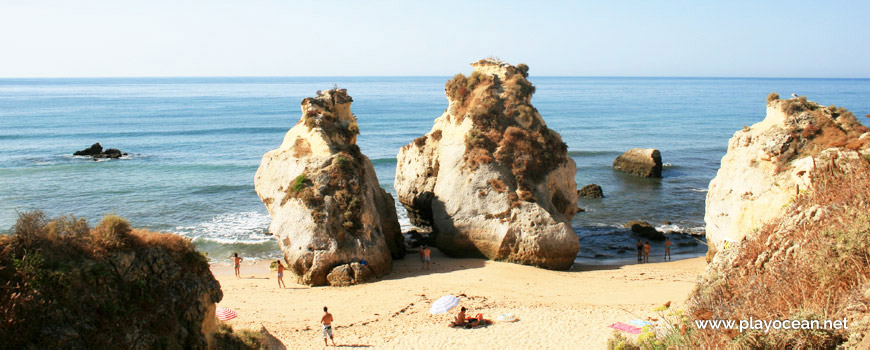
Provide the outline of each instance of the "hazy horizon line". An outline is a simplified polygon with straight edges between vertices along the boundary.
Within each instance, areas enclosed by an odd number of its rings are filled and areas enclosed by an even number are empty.
[[[55,79],[194,79],[198,78],[213,79],[242,78],[446,78],[450,78],[454,75],[299,75],[295,76],[291,75],[231,75],[223,76],[219,75],[163,76],[48,76],[44,77],[34,76],[10,77],[0,77],[0,80],[9,80],[22,79],[26,80]],[[817,79],[822,80],[826,79],[849,80],[868,80],[870,77],[788,77],[766,76],[686,76],[624,75],[530,75],[529,80],[537,78],[640,78],[663,79]]]

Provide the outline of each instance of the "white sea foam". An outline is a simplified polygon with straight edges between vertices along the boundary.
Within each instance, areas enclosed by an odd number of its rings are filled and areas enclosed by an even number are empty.
[[[269,216],[258,212],[249,211],[247,212],[241,212],[220,214],[205,222],[200,223],[194,226],[182,226],[176,227],[176,233],[192,238],[196,238],[226,244],[240,243],[247,244],[256,244],[266,241],[273,240],[272,236],[267,234],[267,229],[271,220]]]
[[[697,192],[708,192],[708,189],[702,188],[689,188],[690,191]]]
[[[412,224],[408,216],[407,210],[396,200],[395,204],[396,208],[396,211],[401,231],[403,232],[407,232],[413,229],[419,229],[418,227]]]
[[[673,224],[665,224],[667,225],[663,225],[655,227],[656,230],[662,232],[674,231],[679,232],[683,232],[683,227],[682,229],[679,225]]]

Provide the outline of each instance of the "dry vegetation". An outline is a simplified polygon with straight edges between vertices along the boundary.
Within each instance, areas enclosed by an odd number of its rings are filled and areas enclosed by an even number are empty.
[[[353,138],[360,133],[356,121],[339,120],[332,111],[335,110],[336,104],[340,104],[349,103],[353,101],[344,89],[337,88],[323,92],[318,97],[312,98],[305,98],[302,103],[310,108],[306,111],[301,120],[309,130],[316,128],[320,128],[326,135],[336,135],[340,137],[344,143],[352,143]]]
[[[537,115],[537,111],[530,103],[531,97],[535,90],[534,86],[526,79],[528,75],[528,66],[521,64],[514,68],[509,66],[506,80],[501,82],[498,76],[481,74],[477,70],[468,77],[458,74],[446,84],[446,93],[452,102],[451,112],[459,122],[471,117],[474,127],[466,137],[466,147],[465,160],[472,171],[481,165],[495,162],[510,169],[517,180],[518,189],[526,191],[531,189],[531,184],[538,182],[567,159],[567,146],[555,132],[546,127]]]
[[[205,318],[215,316],[204,313],[206,299],[216,302],[222,298],[219,285],[210,272],[206,257],[195,250],[191,241],[176,235],[155,233],[131,228],[127,221],[115,215],[108,215],[93,229],[83,219],[67,215],[50,220],[40,211],[22,213],[8,235],[0,237],[0,336],[4,348],[76,348],[84,346],[96,348],[204,348],[204,338],[199,331]]]
[[[865,159],[857,159],[839,167],[835,165],[817,169],[813,174],[814,187],[797,196],[783,217],[767,224],[760,230],[729,250],[719,252],[689,299],[689,314],[681,322],[687,326],[682,332],[678,328],[645,344],[652,348],[684,347],[727,348],[807,348],[816,349],[841,347],[854,348],[870,328],[870,323],[865,319],[870,313],[870,185],[870,163]],[[847,330],[803,330],[749,331],[697,330],[693,320],[747,320],[751,318],[758,320],[832,320],[847,318],[850,322]],[[612,343],[631,349],[636,343],[615,338]]]
[[[865,148],[870,143],[868,139],[860,140],[859,137],[869,129],[858,122],[853,113],[844,108],[832,105],[825,107],[806,99],[806,95],[781,101],[776,93],[772,93],[768,98],[768,103],[776,101],[781,104],[784,112],[792,122],[788,141],[776,158],[778,171],[782,171],[788,168],[789,162],[795,158],[812,155],[816,155],[823,150],[832,147],[843,147],[853,150]]]
[[[866,293],[870,279],[870,186],[870,166],[864,158],[848,164],[849,171],[842,170],[834,163],[813,173],[814,185],[812,189],[798,196],[782,218],[766,225],[755,235],[740,245],[732,259],[728,259],[727,275],[710,277],[710,283],[699,285],[691,299],[692,313],[696,318],[737,319],[838,319],[870,314],[870,296]],[[826,348],[847,340],[852,333],[816,330],[812,331],[746,332],[739,334],[707,331],[697,333],[696,339],[706,344],[733,342],[751,347],[795,347]],[[860,331],[860,327],[854,323],[849,332]]]

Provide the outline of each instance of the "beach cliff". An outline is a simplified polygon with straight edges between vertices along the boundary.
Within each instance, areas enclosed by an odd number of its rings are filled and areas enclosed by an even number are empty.
[[[837,162],[842,162],[869,154],[867,149],[870,139],[867,128],[860,124],[852,113],[845,109],[832,106],[822,106],[803,97],[780,100],[778,95],[772,93],[768,100],[766,118],[760,122],[736,132],[728,144],[728,151],[722,159],[720,168],[716,176],[710,183],[706,201],[705,219],[709,261],[716,252],[759,229],[762,225],[781,216],[797,195],[809,188],[813,181],[813,170]]]
[[[471,64],[474,70],[469,77],[459,74],[446,83],[447,110],[436,119],[430,132],[399,149],[395,186],[400,201],[407,209],[414,224],[432,229],[437,247],[447,254],[456,257],[482,257],[553,269],[566,269],[570,267],[579,249],[579,240],[570,225],[570,220],[577,210],[576,166],[559,134],[549,128],[530,101],[535,89],[527,79],[529,67],[523,64],[515,66],[493,59],[484,59]]]
[[[726,347],[745,348],[870,348],[870,282],[870,156],[870,135],[848,110],[831,106],[825,108],[803,98],[780,100],[775,95],[769,100],[766,120],[736,133],[722,162],[722,168],[711,184],[707,202],[707,233],[711,251],[710,261],[688,301],[689,313],[694,320],[780,320],[797,321],[804,327],[812,327],[813,321],[820,327],[799,329],[745,330],[737,336],[736,332],[708,329],[694,329],[680,346],[712,348]]]
[[[190,240],[171,234],[160,234],[130,228],[126,221],[114,215],[107,215],[95,228],[90,228],[85,220],[69,216],[49,220],[40,212],[27,212],[20,215],[9,236],[0,235],[0,313],[0,348],[84,349],[89,348],[114,349],[204,349],[217,344],[212,340],[219,324],[215,316],[216,305],[223,297],[220,285],[210,271],[206,257],[195,250]]]
[[[404,246],[392,196],[380,187],[371,161],[360,152],[355,140],[359,130],[356,120],[350,109],[352,99],[345,89],[319,90],[316,97],[304,99],[301,104],[302,116],[297,124],[287,132],[280,147],[265,154],[255,176],[255,189],[271,216],[270,232],[277,236],[286,263],[299,282],[310,285],[347,285],[365,282],[385,275],[390,271],[392,258],[401,258],[404,254]]]

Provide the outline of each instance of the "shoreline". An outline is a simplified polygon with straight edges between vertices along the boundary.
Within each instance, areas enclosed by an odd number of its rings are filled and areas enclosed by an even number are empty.
[[[269,261],[242,263],[240,280],[236,278],[231,264],[211,263],[211,270],[221,284],[225,297],[217,306],[235,309],[240,317],[227,322],[236,329],[258,330],[262,326],[292,349],[323,346],[319,323],[323,305],[328,307],[335,317],[335,340],[339,346],[391,348],[455,348],[482,345],[503,348],[527,348],[550,344],[573,344],[591,348],[604,347],[613,330],[608,325],[656,315],[651,309],[668,301],[676,308],[681,307],[705,265],[702,257],[668,262],[622,265],[575,265],[570,271],[551,271],[523,265],[479,259],[454,259],[433,249],[433,264],[429,271],[421,271],[419,259],[413,254],[394,262],[392,273],[371,283],[346,287],[313,287],[297,284],[291,273],[285,273],[286,289],[278,289],[275,273],[268,270]],[[448,328],[447,324],[459,309],[440,315],[430,315],[428,310],[434,300],[448,294],[463,295],[461,305],[469,308],[468,315],[483,314],[485,318],[495,320],[500,314],[511,313],[520,320],[514,323],[496,323],[488,327],[468,330]]]

